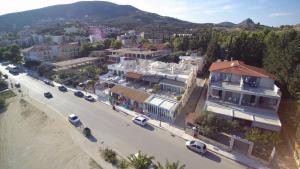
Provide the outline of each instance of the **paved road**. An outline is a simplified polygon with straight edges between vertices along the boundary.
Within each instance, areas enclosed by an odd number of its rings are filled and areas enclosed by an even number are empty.
[[[15,76],[8,74],[11,80],[20,82],[23,89],[28,96],[37,100],[40,102],[45,104],[45,108],[50,107],[54,109],[66,118],[68,114],[74,113],[78,115],[81,119],[84,125],[90,127],[99,145],[103,142],[107,146],[115,150],[124,157],[131,153],[135,153],[139,150],[150,155],[154,156],[156,160],[163,162],[167,159],[171,161],[179,161],[185,164],[187,169],[199,169],[203,168],[208,169],[213,169],[218,168],[227,169],[248,168],[240,164],[220,156],[214,154],[210,152],[204,156],[199,155],[186,149],[184,142],[181,138],[171,136],[171,134],[162,130],[151,126],[144,128],[136,125],[131,122],[130,117],[118,112],[112,111],[111,107],[99,102],[92,103],[88,102],[81,98],[74,96],[72,92],[63,93],[58,91],[57,87],[51,87],[38,80],[32,78],[24,74],[22,74]],[[53,94],[54,98],[50,99],[46,99],[42,94],[47,91],[49,91]],[[3,72],[7,72],[1,65],[0,70]]]

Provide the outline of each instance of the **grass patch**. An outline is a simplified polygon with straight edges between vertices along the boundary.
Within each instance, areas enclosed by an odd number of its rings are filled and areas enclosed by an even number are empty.
[[[7,99],[11,98],[16,96],[16,95],[13,91],[9,90],[5,91],[0,93],[0,98]]]

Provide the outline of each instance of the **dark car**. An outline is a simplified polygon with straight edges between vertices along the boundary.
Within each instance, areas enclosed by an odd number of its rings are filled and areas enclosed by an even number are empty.
[[[46,92],[45,94],[44,92],[44,96],[47,98],[53,98],[52,94],[50,92]]]
[[[80,97],[84,97],[84,95],[81,91],[77,91],[73,93],[75,94],[73,95]]]
[[[63,92],[67,92],[67,88],[64,86],[62,85],[58,87],[59,90]]]
[[[8,75],[7,74],[3,74],[3,77],[6,79],[8,79]]]

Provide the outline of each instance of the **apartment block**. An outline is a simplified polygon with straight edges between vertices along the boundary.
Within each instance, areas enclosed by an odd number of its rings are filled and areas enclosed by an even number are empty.
[[[236,61],[217,61],[212,64],[209,70],[210,72],[208,89],[207,94],[207,99],[205,105],[204,110],[216,113],[219,115],[230,118],[239,120],[242,124],[275,131],[280,131],[281,127],[281,123],[277,114],[277,112],[281,98],[281,91],[275,83],[275,76],[260,68],[247,65],[241,61],[234,60]]]

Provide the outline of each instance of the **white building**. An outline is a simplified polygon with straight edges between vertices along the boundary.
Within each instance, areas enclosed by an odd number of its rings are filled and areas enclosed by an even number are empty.
[[[277,112],[281,98],[281,93],[279,88],[275,84],[275,76],[260,68],[247,65],[240,61],[224,61],[222,62],[216,62],[211,65],[210,70],[209,84],[207,94],[207,98],[204,109],[205,110],[216,113],[220,115],[234,119],[238,119],[241,123],[265,129],[276,131],[280,131],[281,127],[281,123],[277,114]]]
[[[158,119],[172,121],[174,121],[176,117],[176,113],[178,105],[178,102],[174,100],[168,98],[155,95],[151,95],[144,103],[144,112],[148,114],[150,114],[150,116],[154,116]]]
[[[35,45],[32,47],[25,49],[21,51],[23,56],[25,60],[40,61],[49,62],[53,60],[57,55],[57,46],[52,46],[44,44],[45,45]]]
[[[202,56],[196,56],[192,55],[194,56],[181,56],[179,57],[182,63],[190,64],[194,65],[198,67],[198,71],[202,71],[204,64],[204,57]]]

